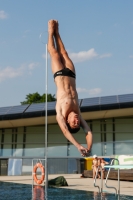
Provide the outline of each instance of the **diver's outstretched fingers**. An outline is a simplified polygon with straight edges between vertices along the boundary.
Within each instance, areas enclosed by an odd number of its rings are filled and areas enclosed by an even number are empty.
[[[78,147],[78,149],[83,157],[87,155],[86,154],[88,151],[89,150],[81,145]]]
[[[86,157],[90,157],[91,155],[91,150],[88,150],[86,154]]]

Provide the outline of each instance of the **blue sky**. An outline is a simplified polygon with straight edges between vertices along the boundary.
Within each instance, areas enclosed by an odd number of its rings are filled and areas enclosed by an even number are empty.
[[[133,0],[114,0],[110,1],[104,0],[86,0],[82,1],[76,0],[71,1],[51,0],[33,0],[25,0],[21,1],[15,0],[9,1],[5,0],[0,2],[0,107],[19,105],[21,101],[24,101],[27,94],[37,92],[41,94],[45,93],[45,43],[47,43],[47,24],[49,19],[57,19],[59,22],[59,28],[62,39],[67,50],[75,65],[77,77],[76,83],[79,99],[84,98],[115,95],[133,93],[133,9]],[[50,59],[48,59],[48,93],[56,94],[56,88],[54,84],[53,76],[50,67]],[[42,41],[38,38],[42,32]]]

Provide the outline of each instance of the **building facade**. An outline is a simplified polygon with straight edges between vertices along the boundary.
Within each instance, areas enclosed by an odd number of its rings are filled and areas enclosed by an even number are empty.
[[[44,158],[46,149],[45,148],[45,103],[37,103],[37,104],[13,106],[0,108],[0,174],[13,174],[13,167],[17,160],[20,164],[21,169],[19,173],[24,174],[28,174],[32,172],[32,159]],[[106,157],[116,155],[126,155],[133,154],[133,93],[128,95],[121,95],[102,97],[88,98],[79,100],[80,107],[82,116],[87,122],[93,133],[93,140],[92,155],[95,154]],[[76,148],[64,137],[56,121],[55,114],[55,106],[56,102],[48,102],[48,108],[47,141],[48,169],[48,173],[74,173],[78,172],[81,173],[82,169],[81,163],[82,159],[80,154]],[[82,129],[78,133],[74,134],[75,139],[84,146],[86,146],[85,135]]]

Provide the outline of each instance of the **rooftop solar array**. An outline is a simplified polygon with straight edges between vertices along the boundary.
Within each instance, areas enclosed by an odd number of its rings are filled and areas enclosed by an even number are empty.
[[[82,99],[80,99],[78,100],[79,106],[80,106],[82,102]]]
[[[102,105],[105,104],[103,105],[108,104],[113,104],[118,103],[118,99],[117,96],[109,96],[105,97],[101,97],[100,100],[100,104]]]
[[[45,111],[45,103],[35,103],[31,104],[25,112],[26,113],[32,112],[36,112]],[[48,102],[47,105],[47,110],[55,110],[56,101],[55,103],[55,101],[53,102]]]
[[[89,98],[83,99],[81,106],[82,107],[93,106],[104,105],[111,104],[109,105],[113,104],[122,103],[133,102],[133,94],[126,94],[128,95],[123,95],[109,96],[101,97]]]
[[[33,112],[37,112],[45,110],[45,103],[34,103],[30,105],[25,112],[26,113]]]
[[[6,113],[9,114],[13,114],[24,113],[24,112],[29,105],[25,104],[27,105],[23,105],[15,106],[11,107],[11,109]]]
[[[133,94],[130,94],[126,95],[118,95],[118,98],[120,103],[133,102]]]
[[[83,99],[81,106],[90,106],[99,105],[100,104],[99,99],[99,97],[95,97],[93,98],[89,98]]]
[[[55,110],[56,102],[56,101],[52,102],[48,102],[47,106],[47,110]]]
[[[78,100],[79,105],[81,105],[81,110],[83,110],[87,107],[90,109],[88,110],[101,109],[105,108],[109,109],[113,107],[116,108],[119,106],[121,106],[118,108],[123,108],[123,106],[129,106],[129,103],[131,107],[133,104],[133,94],[128,94],[124,95],[119,95],[111,96],[99,97],[87,98]],[[0,116],[6,115],[29,113],[34,113],[45,111],[45,102],[43,103],[34,103],[30,105],[29,104],[16,106],[5,107],[1,107],[0,110]],[[48,102],[47,105],[47,109],[52,115],[55,111],[56,101],[52,102]],[[111,107],[108,107],[109,106]]]
[[[0,115],[4,115],[8,113],[7,112],[13,107],[1,107],[0,110]]]

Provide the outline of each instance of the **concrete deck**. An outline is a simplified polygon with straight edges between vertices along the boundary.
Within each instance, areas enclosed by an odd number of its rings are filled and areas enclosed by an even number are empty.
[[[56,174],[52,175],[49,175],[48,178],[49,180],[55,178],[59,176],[63,176],[65,177],[67,181],[69,186],[65,188],[69,189],[81,190],[90,191],[98,192],[98,188],[96,188],[94,187],[94,183],[92,178],[80,178],[81,175],[79,174]],[[24,184],[32,184],[32,176],[0,176],[0,181],[7,182],[19,183]],[[120,181],[120,194],[133,196],[133,182],[124,181]],[[118,181],[114,180],[108,180],[108,186],[113,186],[117,188],[118,184]],[[103,181],[103,190],[104,192],[108,192],[115,193],[115,191],[114,189],[110,189],[105,187],[104,180]],[[97,179],[97,185],[101,186],[100,185],[100,179]],[[66,187],[62,187],[64,188]]]

